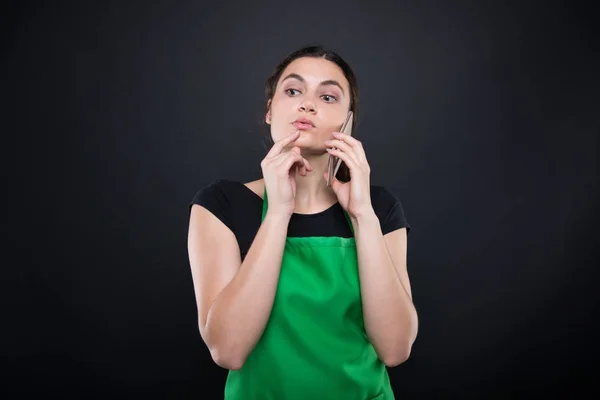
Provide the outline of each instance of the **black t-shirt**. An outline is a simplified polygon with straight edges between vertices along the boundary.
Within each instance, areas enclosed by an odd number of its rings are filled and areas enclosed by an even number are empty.
[[[220,220],[233,232],[239,245],[241,255],[243,261],[261,224],[263,199],[241,182],[232,180],[221,179],[213,182],[198,191],[189,205],[190,209],[193,204],[201,205],[216,216]],[[330,236],[349,237],[353,235],[340,203],[336,203],[332,206],[321,212],[313,214],[293,214],[290,218],[287,237]],[[384,235],[400,228],[406,227],[408,235],[411,228],[406,218],[400,200],[390,191],[382,186],[371,185],[371,201],[375,212],[380,222],[381,228]]]

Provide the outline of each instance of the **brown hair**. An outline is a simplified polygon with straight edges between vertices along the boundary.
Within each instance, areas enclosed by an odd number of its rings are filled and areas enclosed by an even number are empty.
[[[265,94],[267,102],[267,108],[266,112],[268,112],[269,102],[273,97],[275,93],[277,84],[285,68],[293,61],[302,57],[308,57],[323,58],[336,64],[342,71],[349,83],[350,89],[350,106],[349,110],[353,112],[353,135],[357,126],[358,108],[358,88],[356,76],[348,64],[338,53],[331,49],[327,49],[320,45],[310,45],[301,48],[293,52],[286,57],[278,64],[270,77],[266,80],[265,87]],[[336,176],[337,179],[343,182],[348,182],[350,179],[350,173],[348,167],[342,162]],[[274,144],[270,133],[266,137],[267,143],[269,148]]]

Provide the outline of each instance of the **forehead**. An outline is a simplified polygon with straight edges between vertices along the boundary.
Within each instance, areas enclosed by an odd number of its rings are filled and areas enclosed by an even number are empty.
[[[306,57],[302,57],[291,62],[284,70],[280,78],[280,82],[288,75],[291,73],[295,73],[303,77],[309,85],[318,85],[321,81],[330,80],[337,80],[347,93],[349,89],[349,84],[341,68],[331,61],[322,58]]]

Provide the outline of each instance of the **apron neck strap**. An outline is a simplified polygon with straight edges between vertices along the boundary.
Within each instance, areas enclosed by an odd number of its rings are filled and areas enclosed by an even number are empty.
[[[264,193],[264,197],[262,211],[261,222],[261,224],[264,219],[268,208],[268,200],[266,188],[265,186]],[[354,229],[349,216],[345,210],[343,210],[346,219],[353,234],[354,236]]]

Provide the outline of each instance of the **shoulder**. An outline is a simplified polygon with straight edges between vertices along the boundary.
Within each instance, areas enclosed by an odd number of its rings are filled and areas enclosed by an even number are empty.
[[[378,208],[380,210],[389,210],[393,207],[400,203],[400,199],[395,193],[385,186],[371,185],[371,200],[374,208]]]
[[[252,189],[240,181],[228,179],[218,179],[204,185],[196,191],[188,205],[188,211],[191,212],[193,206],[198,205],[208,210],[234,232],[245,212],[249,210],[260,206],[261,198],[257,197]]]
[[[220,199],[226,197],[229,192],[231,192],[233,187],[238,184],[237,182],[232,180],[226,179],[217,179],[202,186],[196,191],[192,198],[190,206],[194,204],[203,205],[208,202],[212,202],[215,200]]]
[[[407,234],[411,227],[408,222],[402,202],[399,195],[387,187],[378,185],[371,185],[371,200],[373,208],[380,221],[384,235],[385,234],[403,227],[407,228]]]
[[[235,193],[240,191],[245,192],[244,188],[249,190],[258,196],[262,198],[264,189],[264,180],[260,179],[248,182],[244,182],[236,180],[221,178],[223,179],[218,179],[211,182],[202,187],[196,192],[195,197],[199,197],[221,193],[231,192]]]
[[[228,212],[236,208],[242,207],[246,204],[258,202],[262,202],[262,191],[264,187],[261,180],[245,183],[237,180],[227,179],[217,179],[201,187],[195,193],[189,203],[189,209],[195,204],[202,206],[210,211],[217,211],[217,209],[223,212]]]
[[[260,179],[249,182],[243,183],[243,185],[247,187],[249,189],[255,194],[262,199],[263,199],[264,195],[264,187],[265,189],[264,179]]]

